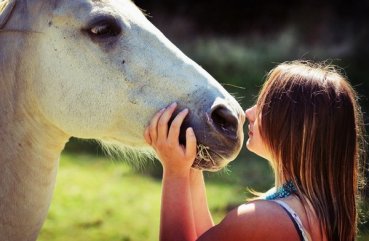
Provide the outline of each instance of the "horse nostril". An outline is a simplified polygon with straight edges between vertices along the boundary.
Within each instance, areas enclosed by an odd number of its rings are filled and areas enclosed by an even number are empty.
[[[211,118],[213,122],[217,129],[228,134],[233,136],[237,136],[238,124],[238,120],[236,116],[227,108],[224,106],[217,106],[212,110],[211,114]]]

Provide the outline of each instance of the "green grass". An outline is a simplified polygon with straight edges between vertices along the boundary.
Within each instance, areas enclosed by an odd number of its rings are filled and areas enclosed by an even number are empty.
[[[158,240],[161,184],[160,180],[140,175],[124,163],[116,163],[105,158],[85,155],[62,154],[55,192],[48,216],[39,236],[38,241],[87,241],[116,241],[135,241]],[[235,203],[239,194],[235,193],[236,189],[232,188],[230,184],[210,184],[208,186],[208,191],[210,202],[210,207],[213,211],[215,220],[220,221],[228,207],[229,200]]]
[[[83,155],[70,155],[64,154],[61,159],[61,165],[57,180],[56,188],[49,214],[38,240],[64,241],[69,240],[77,241],[88,240],[156,240],[159,220],[160,194],[160,183],[134,174],[127,165],[116,164],[103,158]]]
[[[161,181],[146,175],[141,175],[126,164],[121,162],[117,163],[104,157],[78,154],[62,154],[55,192],[48,216],[37,241],[151,241],[158,240],[160,204]],[[265,162],[242,157],[242,156],[230,168],[230,174],[225,173],[207,174],[207,193],[209,201],[209,206],[213,215],[215,222],[219,222],[230,209],[244,201],[247,196],[246,187],[253,187],[263,192],[271,182],[271,175],[268,175],[269,170]],[[361,241],[369,241],[369,234],[359,239]]]

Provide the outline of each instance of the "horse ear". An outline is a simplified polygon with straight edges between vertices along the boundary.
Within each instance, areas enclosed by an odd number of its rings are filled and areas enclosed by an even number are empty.
[[[16,3],[16,0],[0,0],[0,29],[2,29],[7,22],[9,18]]]

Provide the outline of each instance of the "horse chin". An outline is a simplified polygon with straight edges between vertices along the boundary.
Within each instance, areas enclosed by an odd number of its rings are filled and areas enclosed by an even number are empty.
[[[235,155],[234,157],[225,158],[224,155],[221,155],[214,151],[208,148],[206,148],[200,144],[197,148],[197,155],[192,166],[193,168],[206,171],[215,172],[219,171],[223,168],[230,162],[235,159]]]
[[[197,154],[192,167],[198,169],[213,172],[219,171],[236,158],[240,151],[242,146],[243,140],[242,128],[236,138],[231,138],[224,135],[220,135],[219,132],[214,132],[208,131],[205,136],[199,135],[197,137],[198,142],[197,147]],[[181,133],[180,143],[185,145],[184,134]]]
[[[192,166],[193,168],[204,171],[215,172],[219,171],[224,167],[222,166],[216,166],[212,165],[205,161],[196,159]]]
[[[215,172],[218,171],[227,165],[230,161],[234,160],[239,153],[241,149],[244,137],[243,130],[243,120],[242,116],[243,112],[239,114],[234,114],[229,110],[223,107],[211,111],[210,115],[208,112],[204,113],[199,113],[193,112],[186,118],[182,124],[179,137],[179,141],[182,145],[186,145],[186,131],[188,127],[192,127],[195,133],[197,142],[197,155],[193,164],[193,168]]]

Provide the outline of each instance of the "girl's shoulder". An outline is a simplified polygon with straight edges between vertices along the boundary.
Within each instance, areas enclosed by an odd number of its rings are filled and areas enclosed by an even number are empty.
[[[229,212],[225,218],[217,225],[204,234],[199,240],[231,240],[235,241],[242,240],[276,240],[274,241],[282,240],[286,241],[291,240],[298,240],[299,236],[295,229],[294,225],[283,209],[279,207],[279,205],[271,201],[257,200],[241,205]]]

